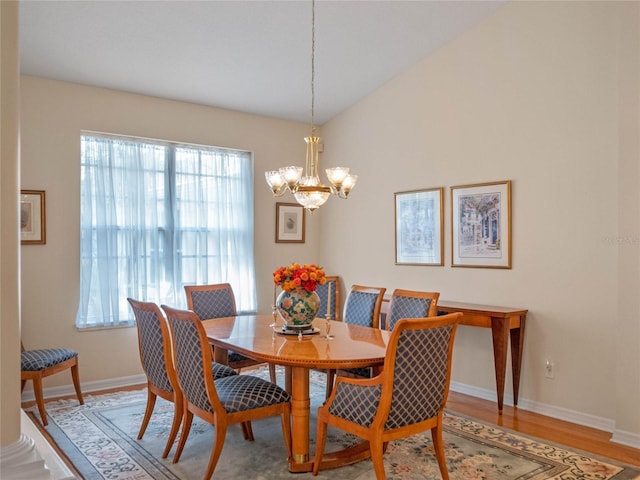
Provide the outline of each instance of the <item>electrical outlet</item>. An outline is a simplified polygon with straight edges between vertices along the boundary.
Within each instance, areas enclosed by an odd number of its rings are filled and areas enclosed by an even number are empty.
[[[554,363],[550,360],[547,359],[545,365],[545,377],[549,379],[554,379],[555,375],[555,368]]]

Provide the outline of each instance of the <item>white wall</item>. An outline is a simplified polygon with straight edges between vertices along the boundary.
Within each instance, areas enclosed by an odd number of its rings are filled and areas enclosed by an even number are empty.
[[[80,130],[87,130],[250,150],[254,152],[255,168],[255,245],[259,308],[263,314],[269,312],[273,294],[271,273],[278,266],[299,259],[319,263],[317,241],[319,214],[307,219],[306,244],[275,244],[275,201],[264,181],[264,171],[275,167],[304,161],[305,145],[303,137],[310,132],[307,125],[149,97],[26,76],[22,76],[22,167],[21,189],[46,190],[46,245],[22,246],[22,338],[27,348],[62,346],[79,350],[81,381],[85,383],[142,373],[139,360],[136,328],[77,332],[74,325],[79,295],[79,252]],[[45,388],[71,383],[66,374],[45,378]],[[277,201],[292,202],[294,198],[285,196]]]
[[[332,229],[321,229],[322,256],[328,269],[340,272],[346,285],[357,283],[441,292],[441,299],[525,308],[529,309],[519,404],[556,414],[575,415],[593,424],[640,433],[637,408],[633,413],[629,404],[640,405],[636,374],[616,375],[617,363],[640,371],[639,341],[623,361],[617,361],[616,329],[639,324],[637,303],[617,302],[620,283],[637,295],[640,285],[638,267],[638,131],[627,134],[625,145],[620,142],[620,121],[637,128],[638,48],[629,47],[619,39],[619,22],[627,22],[627,40],[638,32],[638,2],[513,2],[325,125],[325,164],[345,164],[361,176],[346,207],[333,202],[323,209]],[[445,197],[445,267],[394,266],[394,192],[502,180],[512,180],[513,266],[511,270],[451,268],[450,200],[448,187]],[[462,326],[456,340],[453,381],[481,390],[495,390],[490,332]],[[628,208],[633,220],[624,233],[637,241],[628,247],[634,263],[624,275],[618,275],[626,254],[618,245],[621,211]],[[611,396],[616,389],[622,403],[626,382],[631,381],[631,398],[623,398],[627,413],[615,412]],[[625,187],[629,204],[619,199],[619,170],[623,165],[628,175]],[[544,379],[545,359],[555,362],[555,380]],[[636,110],[621,117],[619,109],[635,98]],[[622,82],[619,72],[635,73],[636,83]],[[506,394],[512,393],[508,377]]]

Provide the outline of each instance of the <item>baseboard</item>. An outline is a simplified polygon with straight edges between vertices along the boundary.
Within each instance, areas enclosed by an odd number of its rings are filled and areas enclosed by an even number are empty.
[[[117,388],[127,387],[135,385],[146,385],[147,379],[144,374],[108,379],[90,382],[81,382],[81,388],[83,394],[110,389]],[[45,399],[65,396],[70,395],[75,395],[75,391],[72,384],[62,386],[52,387],[43,389],[43,396]],[[36,400],[32,389],[23,391],[21,398],[21,402],[28,402]]]
[[[599,430],[611,433],[615,431],[615,421],[611,419],[595,416],[540,402],[519,398],[518,401],[518,408],[561,420],[593,428]],[[484,389],[451,381],[450,390],[495,402],[496,402],[496,394],[495,390]],[[513,396],[509,394],[505,394],[503,404],[513,406]]]
[[[640,434],[625,431],[616,429],[613,433],[611,440],[611,442],[635,448],[640,449]]]

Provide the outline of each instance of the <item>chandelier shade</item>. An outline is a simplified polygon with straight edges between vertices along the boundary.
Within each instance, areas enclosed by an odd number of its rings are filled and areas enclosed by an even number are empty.
[[[265,179],[274,197],[282,196],[288,191],[293,194],[295,200],[307,210],[312,212],[324,204],[332,194],[345,200],[357,182],[357,175],[350,174],[350,169],[346,167],[334,167],[326,169],[326,176],[331,186],[324,185],[321,181],[318,174],[319,162],[319,147],[321,139],[315,135],[314,115],[315,99],[315,0],[312,0],[312,28],[311,57],[311,135],[304,138],[306,144],[306,156],[305,167],[291,166],[282,167],[278,169],[265,172]]]

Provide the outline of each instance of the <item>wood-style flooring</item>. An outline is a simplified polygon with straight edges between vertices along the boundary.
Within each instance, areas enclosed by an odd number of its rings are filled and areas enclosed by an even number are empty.
[[[611,434],[606,432],[560,420],[504,405],[503,414],[499,415],[496,403],[456,392],[450,392],[447,404],[447,409],[482,421],[500,426],[568,447],[568,449],[578,449],[640,467],[640,450],[610,442]],[[99,394],[127,390],[123,388],[119,388],[90,393]],[[132,390],[144,388],[145,384],[127,388]],[[22,406],[26,408],[31,406],[36,402],[25,402]],[[60,398],[75,398],[74,394]]]
[[[502,416],[498,414],[497,403],[485,400],[455,392],[450,392],[447,404],[447,409],[490,423],[523,433],[535,437],[576,449],[617,460],[631,465],[640,466],[640,450],[611,442],[611,434],[606,432],[560,420],[504,405]]]

